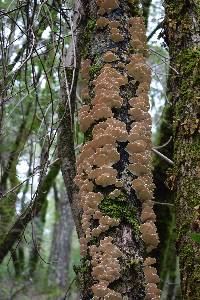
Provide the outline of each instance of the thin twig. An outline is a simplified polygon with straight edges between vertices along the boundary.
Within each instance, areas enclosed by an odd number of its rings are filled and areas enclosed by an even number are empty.
[[[0,198],[4,198],[5,197],[9,194],[13,192],[21,186],[36,174],[41,171],[41,167],[39,166],[38,166],[34,169],[36,170],[32,173],[34,174],[32,174],[23,181],[11,189],[1,196],[0,197]],[[58,159],[55,159],[52,163],[47,166],[50,167],[56,163],[60,160],[60,158],[56,158]]]
[[[156,154],[161,158],[167,162],[168,164],[173,165],[174,165],[174,162],[158,151],[157,149],[153,148],[152,147],[152,151]]]
[[[170,136],[169,140],[165,143],[162,145],[158,146],[154,146],[154,149],[161,149],[167,146],[171,141],[172,140],[172,136]]]
[[[157,25],[149,35],[147,38],[147,41],[149,41],[157,31],[159,29],[162,27],[163,22],[158,23]]]
[[[68,298],[66,298],[74,282],[76,278],[76,276],[75,276],[69,285],[67,290],[65,294],[63,299],[61,300],[65,300]]]
[[[159,56],[164,58],[164,61],[161,57],[161,59],[166,65],[166,60],[170,61],[170,58],[169,58],[165,56],[160,53],[159,53],[151,48],[150,47],[150,51]],[[179,74],[179,72],[169,64],[169,68],[170,68],[177,74]]]
[[[154,202],[154,204],[159,205],[172,206],[174,206],[174,204],[168,203],[158,202]]]

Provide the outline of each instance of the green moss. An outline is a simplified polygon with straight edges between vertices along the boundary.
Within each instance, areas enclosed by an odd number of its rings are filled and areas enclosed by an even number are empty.
[[[135,266],[139,266],[137,265],[141,262],[140,261],[139,259],[131,259],[126,261],[126,266],[130,267]]]
[[[140,2],[139,0],[132,0],[131,4],[129,1],[128,5],[129,5],[132,16],[142,16],[142,12],[139,6]]]
[[[92,32],[94,29],[96,25],[96,20],[92,19],[89,19],[87,23],[86,29],[90,32]]]
[[[192,243],[190,244],[186,243],[188,244],[184,244],[181,250],[181,256],[180,258],[184,260],[187,259],[187,260],[190,259],[191,261],[193,254],[194,250],[193,249]]]
[[[84,42],[84,48],[82,54],[84,59],[85,57],[86,59],[88,52],[88,48],[90,44],[91,38],[91,36],[96,26],[96,20],[92,19],[88,19],[88,21],[85,29],[84,32],[83,38]]]
[[[133,258],[125,260],[121,267],[121,273],[127,274],[126,273],[126,272],[130,272],[130,271],[136,274],[141,271],[141,264],[142,264],[141,260],[137,259],[131,259]]]
[[[174,81],[179,81],[179,97],[182,101],[176,101],[175,106],[175,112],[173,129],[175,133],[177,128],[181,122],[182,126],[182,133],[185,135],[190,135],[194,133],[198,126],[199,121],[194,118],[192,120],[190,110],[191,112],[191,106],[195,107],[198,103],[198,97],[197,99],[198,92],[197,88],[200,83],[199,68],[200,70],[200,50],[193,48],[189,48],[181,51],[177,57],[177,62],[175,68],[180,72],[174,77]],[[182,120],[184,116],[184,123]]]
[[[126,93],[127,98],[129,99],[133,97],[134,93],[132,89],[128,89]]]
[[[108,196],[105,197],[101,203],[99,207],[101,211],[102,212],[109,216],[113,218],[116,218],[126,222],[132,225],[134,231],[138,234],[139,232],[139,221],[137,220],[136,213],[136,209],[131,205],[126,203],[126,195],[122,192],[117,198],[113,199]]]
[[[200,149],[200,141],[198,137],[193,139],[193,143],[182,143],[182,139],[177,139],[174,146],[176,155],[174,156],[176,163],[174,170],[177,177],[178,177],[182,168],[182,165],[184,165],[186,160],[187,161],[192,163],[191,164],[195,167],[194,168],[198,165]],[[185,176],[182,180],[182,188],[180,188],[179,187],[177,197],[176,195],[177,205],[181,200],[183,196],[188,198],[189,200],[189,207],[192,208],[199,204],[199,194],[194,192],[195,190],[199,185],[199,177],[194,175],[192,176]],[[189,225],[188,223],[188,227],[189,229]]]
[[[185,219],[187,220],[182,224],[177,236],[177,240],[181,239],[182,237],[186,236],[187,232],[189,231],[190,225],[190,220]]]
[[[198,161],[199,160],[200,146],[200,140],[198,136],[197,137],[193,139],[193,143],[185,143],[184,146],[184,151],[181,153],[177,151],[176,155],[175,156],[177,162],[181,165],[181,163],[188,159],[189,159],[192,157],[193,162],[194,160]],[[178,140],[175,141],[174,145],[175,149],[179,149],[180,145],[180,142],[183,142],[178,139]],[[178,168],[180,167],[179,165]]]
[[[185,180],[184,181],[184,191],[180,191],[180,195],[177,195],[177,200],[181,199],[183,196],[184,194],[188,198],[190,202],[189,203],[190,207],[194,208],[196,206],[199,204],[199,194],[194,192],[197,187],[199,187],[199,179],[194,177],[192,178],[188,178]]]
[[[96,74],[97,76],[100,71],[102,67],[100,64],[96,63],[96,64],[91,65],[89,70],[89,74],[92,80],[95,76]]]
[[[197,243],[200,244],[200,233],[196,233],[192,232],[190,234],[191,239]]]
[[[180,64],[183,66],[182,68],[182,72],[186,77],[187,75],[191,76],[191,72],[193,73],[195,67],[197,67],[200,63],[200,50],[199,50],[195,48],[187,48],[189,49],[185,49],[179,53],[179,55],[177,59],[179,64]]]
[[[73,267],[74,271],[77,276],[77,279],[76,277],[77,284],[81,290],[87,289],[86,290],[92,286],[91,268],[89,261],[85,256],[84,258],[82,258],[79,266],[75,266]]]

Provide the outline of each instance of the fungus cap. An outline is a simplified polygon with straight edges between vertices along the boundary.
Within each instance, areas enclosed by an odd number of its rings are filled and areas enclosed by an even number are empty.
[[[106,62],[113,62],[118,60],[119,59],[118,56],[113,53],[114,52],[109,51],[107,52],[103,55],[103,60]]]
[[[143,152],[147,149],[147,145],[148,146],[146,142],[142,140],[137,140],[137,141],[129,143],[126,148],[127,152],[130,154]]]
[[[129,164],[128,168],[130,172],[134,175],[138,176],[142,176],[143,175],[149,173],[149,168],[145,165],[138,163],[132,163],[134,164]]]
[[[158,277],[156,268],[150,266],[146,266],[142,269],[144,270],[145,279],[147,283],[154,283],[156,284],[160,282],[159,275]]]
[[[144,262],[144,266],[150,266],[156,263],[156,259],[151,257],[147,257]]]
[[[120,42],[124,40],[124,37],[117,28],[111,28],[111,32],[110,36],[111,40],[113,40],[115,42]]]
[[[156,221],[156,216],[154,212],[152,207],[147,206],[143,208],[141,215],[141,221],[143,222],[147,222],[145,221],[150,220],[154,222]]]
[[[110,20],[109,27],[112,28],[118,28],[120,26],[120,22],[115,20],[111,21]]]
[[[98,0],[98,2],[97,2],[100,7],[101,8],[108,12],[109,12],[117,8],[118,8],[119,4],[119,1],[117,0]]]
[[[102,28],[106,27],[109,23],[109,19],[108,19],[104,17],[99,17],[96,22],[97,27]]]

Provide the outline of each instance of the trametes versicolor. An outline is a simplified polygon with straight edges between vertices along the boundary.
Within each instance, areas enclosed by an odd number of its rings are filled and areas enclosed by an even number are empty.
[[[90,104],[82,106],[78,113],[81,131],[86,132],[93,124],[92,139],[84,144],[77,158],[77,173],[75,181],[79,188],[79,198],[82,211],[82,227],[84,234],[80,241],[81,256],[91,255],[92,277],[99,282],[92,286],[94,300],[102,299],[117,300],[123,299],[122,295],[109,288],[109,284],[120,277],[120,266],[119,259],[124,253],[113,243],[113,239],[110,235],[101,239],[99,246],[91,245],[90,241],[94,237],[98,237],[101,233],[105,233],[110,227],[119,226],[120,220],[105,215],[98,209],[104,195],[94,191],[95,186],[107,187],[113,185],[113,190],[108,196],[114,199],[120,194],[120,189],[123,185],[123,181],[119,179],[117,170],[112,166],[120,160],[120,155],[117,150],[117,143],[129,141],[126,150],[129,155],[129,161],[128,170],[137,177],[132,183],[132,187],[142,203],[141,223],[140,227],[141,237],[146,245],[147,254],[157,246],[159,241],[155,224],[156,217],[153,208],[153,189],[151,157],[151,118],[148,112],[149,108],[148,92],[150,87],[151,73],[146,61],[147,47],[144,24],[141,17],[132,17],[127,24],[130,37],[130,44],[135,50],[135,54],[131,55],[127,64],[119,62],[119,58],[114,52],[110,50],[103,54],[104,64],[98,76],[92,82],[95,94]],[[98,0],[99,10],[96,25],[99,30],[109,27],[111,41],[118,43],[124,40],[124,36],[120,31],[120,21],[110,20],[102,15],[118,8],[120,1],[112,0]],[[126,124],[115,118],[112,109],[116,108],[120,109],[123,104],[123,99],[120,93],[120,88],[128,84],[131,79],[139,83],[135,97],[129,99],[129,119],[132,123],[130,132],[126,131]],[[159,280],[156,270],[152,265],[156,263],[154,258],[149,257],[144,260],[143,267],[146,283],[146,293],[145,300],[160,300],[160,291],[157,287]],[[83,100],[89,97],[88,83],[90,78],[89,71],[91,63],[91,59],[86,59],[82,64],[81,74],[84,81],[82,96]],[[91,221],[98,220],[98,227],[91,226]],[[123,67],[123,72],[118,70]],[[112,62],[116,62],[113,68]]]

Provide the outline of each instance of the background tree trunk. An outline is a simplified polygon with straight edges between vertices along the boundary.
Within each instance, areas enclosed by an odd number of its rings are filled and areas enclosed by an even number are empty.
[[[173,127],[174,149],[174,160],[175,164],[174,171],[170,176],[175,192],[176,218],[177,238],[176,246],[180,261],[181,282],[183,298],[193,300],[200,299],[200,231],[200,222],[199,217],[200,209],[199,202],[200,196],[199,192],[200,182],[200,154],[200,133],[199,106],[200,60],[200,53],[199,49],[200,43],[200,24],[199,20],[200,14],[200,10],[199,1],[181,0],[175,2],[171,0],[165,0],[165,6],[166,14],[164,27],[165,29],[165,40],[169,48],[171,68],[169,78],[169,98],[173,105]]]
[[[55,205],[55,221],[52,242],[49,271],[49,281],[52,285],[56,285],[63,289],[67,289],[69,282],[69,265],[71,252],[72,234],[74,226],[74,222],[73,222],[71,210],[70,205],[66,193],[62,192],[58,194],[56,187],[54,185]]]
[[[47,199],[45,199],[44,203],[37,217],[36,215],[32,222],[32,245],[30,249],[29,268],[29,276],[33,278],[35,272],[37,267],[38,262],[40,258],[40,254],[41,250],[43,236],[45,223],[46,221],[46,216],[48,204]]]
[[[160,276],[161,282],[160,288],[162,289],[162,299],[164,300],[181,299],[180,291],[179,278],[178,258],[176,254],[175,242],[176,238],[175,233],[175,218],[174,195],[173,191],[170,188],[168,182],[168,175],[171,171],[171,166],[164,160],[157,155],[153,159],[154,165],[154,172],[153,170],[155,187],[155,200],[156,202],[155,209],[157,217],[157,221],[158,231],[160,239],[160,243],[158,247],[156,257],[158,257],[158,271]],[[162,148],[158,150],[168,158],[172,159],[173,154],[172,127],[171,121],[172,117],[172,106],[167,102],[163,111],[160,126],[156,135],[156,146],[161,146]],[[166,146],[162,147],[167,141],[168,143]]]

